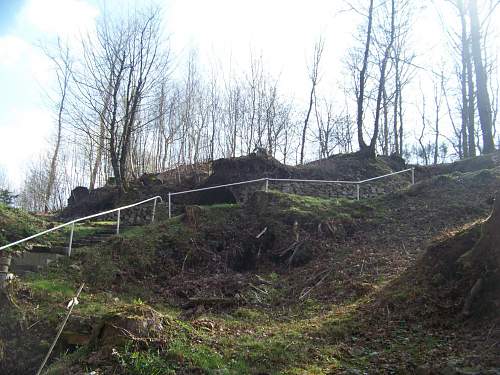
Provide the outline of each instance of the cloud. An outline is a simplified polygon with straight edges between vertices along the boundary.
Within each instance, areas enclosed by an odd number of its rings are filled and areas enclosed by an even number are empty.
[[[56,34],[62,37],[69,37],[74,36],[89,29],[94,25],[95,19],[99,13],[98,9],[87,2],[80,0],[29,0],[20,13],[18,21],[20,25],[29,25],[43,33]]]
[[[46,151],[49,137],[54,122],[51,114],[49,110],[37,108],[27,108],[23,110],[13,110],[5,113],[0,126],[1,135],[0,154],[0,161],[7,171],[9,181],[18,188],[22,182],[24,169],[29,162],[42,152]]]
[[[26,56],[26,55],[31,48],[29,44],[22,39],[11,35],[7,35],[9,36],[0,37],[0,64],[7,66],[12,67],[20,63]]]
[[[13,84],[17,87],[21,87],[25,84],[32,85],[33,81],[42,86],[47,86],[53,79],[53,69],[49,60],[40,49],[29,43],[20,37],[12,35],[9,35],[4,37],[0,37],[0,77],[5,83]]]

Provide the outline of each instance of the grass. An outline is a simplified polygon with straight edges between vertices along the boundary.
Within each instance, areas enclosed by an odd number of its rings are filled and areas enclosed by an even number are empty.
[[[358,201],[345,198],[324,198],[289,194],[276,191],[270,191],[270,198],[273,203],[270,212],[279,215],[292,215],[303,219],[316,220],[335,219],[343,221],[351,221],[358,218],[374,216],[374,207],[367,201]]]
[[[371,296],[354,297],[340,306],[311,298],[292,302],[286,300],[287,279],[275,272],[265,271],[267,303],[253,304],[250,298],[248,304],[222,313],[209,312],[187,321],[178,320],[181,309],[171,307],[161,294],[154,294],[148,283],[155,274],[161,255],[164,263],[179,258],[181,263],[191,246],[193,238],[202,243],[202,232],[212,235],[217,231],[235,232],[239,225],[245,226],[246,208],[235,205],[215,205],[210,207],[200,206],[199,227],[193,228],[185,224],[185,217],[179,216],[152,225],[130,229],[101,245],[75,250],[75,257],[63,259],[46,271],[21,282],[31,296],[25,311],[36,311],[36,320],[50,322],[56,327],[66,304],[82,280],[88,282],[75,313],[81,317],[96,320],[122,310],[131,311],[152,306],[168,321],[160,345],[151,340],[145,345],[141,339],[114,348],[116,352],[101,365],[115,366],[117,373],[136,374],[170,374],[195,372],[211,374],[322,374],[333,373],[346,369],[369,372],[377,356],[392,358],[404,353],[415,363],[425,362],[425,356],[435,348],[447,347],[446,339],[425,333],[424,329],[401,323],[388,334],[383,333],[364,339],[369,332],[386,326],[385,315],[376,326],[362,320],[360,310],[369,304]],[[384,214],[380,200],[360,201],[307,197],[270,191],[267,195],[271,205],[262,212],[259,230],[270,221],[281,223],[288,218],[309,222],[328,220],[352,221],[359,219],[375,219]],[[49,373],[54,375],[66,371],[75,364],[85,368],[89,353],[81,349],[53,363]],[[408,290],[402,289],[393,292],[391,300],[402,303],[408,298]],[[388,283],[381,274],[379,280],[374,281],[374,293],[379,292]],[[93,229],[83,225],[78,228],[80,234],[90,235]],[[290,236],[290,226],[287,222],[283,227],[283,236]]]
[[[48,279],[35,278],[26,282],[34,292],[42,293],[55,299],[70,297],[75,294],[75,290],[69,286],[69,284],[65,282],[53,279],[52,280]]]
[[[32,235],[45,229],[47,223],[40,219],[22,210],[6,206],[0,203],[0,245],[5,245],[9,243]]]

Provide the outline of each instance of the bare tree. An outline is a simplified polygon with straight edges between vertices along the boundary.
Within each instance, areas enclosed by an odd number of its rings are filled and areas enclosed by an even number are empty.
[[[83,103],[98,119],[99,125],[104,124],[106,145],[116,184],[123,190],[126,190],[130,151],[134,134],[155,119],[140,116],[140,112],[146,113],[151,104],[152,93],[161,82],[160,78],[166,75],[168,52],[162,49],[159,12],[155,8],[143,13],[136,12],[124,19],[112,20],[104,16],[98,24],[95,38],[90,36],[82,41],[83,57],[82,70],[77,76],[79,98],[78,103]],[[80,126],[97,144],[101,144],[101,125],[96,130],[83,120]]]
[[[309,98],[309,104],[304,123],[302,130],[301,142],[300,155],[300,164],[303,164],[304,160],[304,156],[306,137],[308,126],[309,120],[313,107],[315,95],[316,87],[318,83],[319,77],[319,66],[323,52],[324,48],[324,40],[321,38],[315,43],[313,57],[312,66],[310,67],[309,78],[311,82],[311,88]]]
[[[47,183],[45,190],[44,203],[44,210],[46,213],[49,209],[49,202],[53,193],[57,172],[59,155],[61,147],[63,127],[63,118],[69,87],[72,70],[72,63],[69,52],[69,48],[67,45],[63,45],[60,39],[58,38],[55,52],[53,53],[47,49],[45,49],[46,56],[50,59],[54,66],[57,80],[57,93],[58,97],[56,106],[57,114],[57,126],[55,143],[53,152],[51,158]]]
[[[363,32],[364,38],[364,47],[362,53],[362,60],[354,63],[354,71],[359,73],[355,74],[356,80],[357,121],[358,141],[361,154],[371,157],[375,157],[381,118],[383,108],[384,91],[386,90],[386,83],[388,79],[388,72],[390,68],[389,62],[393,56],[393,48],[396,37],[396,0],[377,4],[376,11],[374,1],[370,0],[367,16],[365,14],[367,26]],[[370,138],[370,142],[366,143],[364,139],[364,132],[368,130],[366,125],[365,112],[367,93],[367,87],[371,81],[376,95],[373,111],[373,123],[372,134]],[[369,71],[370,66],[378,66],[378,74],[370,76]]]
[[[7,180],[7,175],[3,166],[1,164],[0,167],[0,189],[8,189],[9,187],[8,178]]]
[[[434,143],[434,152],[433,163],[435,166],[438,162],[439,150],[440,122],[441,118],[441,109],[443,94],[442,90],[444,86],[444,72],[442,72],[438,77],[434,77],[434,85],[433,89],[434,95],[433,95],[435,115],[434,128],[434,134],[435,138]],[[436,78],[440,80],[439,82],[436,82]]]
[[[357,132],[359,147],[361,152],[369,152],[369,147],[365,142],[363,137],[364,109],[364,105],[368,68],[369,59],[372,40],[373,23],[374,13],[374,0],[370,0],[367,18],[366,39],[364,47],[362,65],[359,74],[359,83],[356,90],[357,112]]]
[[[420,112],[421,118],[421,122],[422,126],[421,128],[421,132],[418,138],[418,143],[420,147],[420,154],[422,157],[426,166],[427,165],[429,164],[428,148],[424,143],[424,141],[425,133],[428,121],[426,117],[426,103],[425,96],[422,92],[422,107]]]

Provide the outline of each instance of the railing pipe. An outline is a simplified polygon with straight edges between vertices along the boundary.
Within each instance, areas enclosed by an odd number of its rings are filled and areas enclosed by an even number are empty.
[[[263,178],[226,184],[214,186],[171,193],[168,194],[168,204],[169,218],[172,218],[172,196],[177,195],[226,187],[265,181],[265,188],[267,192],[269,187],[269,181],[284,182],[299,182],[322,183],[351,184],[356,184],[356,196],[359,201],[360,195],[360,184],[376,180],[390,176],[411,171],[412,185],[415,181],[414,168],[411,168],[375,177],[360,181],[343,181],[321,180],[287,179],[267,178]],[[118,212],[117,233],[119,233],[120,217],[120,211],[154,200],[152,223],[154,220],[157,199],[162,200],[161,196],[156,196],[134,204],[114,209],[80,218],[39,233],[0,247],[0,251],[6,249],[12,246],[20,244],[43,235],[57,230],[69,225],[111,213]]]
[[[178,192],[171,193],[169,194],[173,196],[175,195],[186,194],[188,193],[201,191],[226,187],[237,185],[253,183],[262,181],[266,180],[266,178],[262,178],[260,179],[259,179],[244,181],[239,182],[220,185],[202,188],[189,190]]]
[[[117,213],[117,222],[116,233],[118,236],[120,228],[120,224],[121,210],[118,210]]]
[[[154,223],[155,215],[157,201],[156,198],[153,202],[153,207],[152,214],[151,223]]]
[[[67,256],[70,257],[71,255],[72,249],[72,245],[74,233],[75,223],[72,223],[71,228],[69,243],[67,252]]]
[[[140,202],[106,211],[81,218],[76,219],[63,224],[61,224],[50,229],[44,231],[25,238],[0,247],[0,251],[16,245],[23,243],[40,236],[57,230],[70,225],[87,220],[115,212],[119,210],[123,210],[143,204],[156,199],[162,200],[161,196],[157,196],[145,200]]]
[[[171,196],[172,195],[169,191],[168,196],[168,217],[171,218],[172,216],[171,198]]]
[[[348,184],[355,184],[358,182],[354,181],[344,181],[338,180],[340,181],[334,180],[316,180],[296,179],[284,179],[270,178],[267,180],[271,181],[282,182],[298,182],[319,183],[327,183]]]
[[[376,180],[387,177],[393,175],[404,173],[412,170],[412,168],[409,168],[407,169],[391,173],[384,175],[379,176],[359,181],[359,183],[364,183]]]

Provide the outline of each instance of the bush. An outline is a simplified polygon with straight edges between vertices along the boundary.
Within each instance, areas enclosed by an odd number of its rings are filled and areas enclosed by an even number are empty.
[[[6,189],[0,189],[0,203],[4,204],[8,206],[12,206],[13,205],[15,200],[18,196]]]

